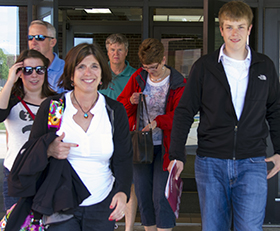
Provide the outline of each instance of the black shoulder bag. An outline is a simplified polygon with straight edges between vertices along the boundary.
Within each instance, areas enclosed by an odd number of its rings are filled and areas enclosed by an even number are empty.
[[[153,162],[154,154],[154,149],[152,135],[152,131],[151,127],[149,131],[139,131],[139,119],[141,110],[143,113],[143,105],[144,103],[147,114],[149,124],[151,124],[150,121],[145,98],[145,95],[141,94],[140,93],[139,100],[139,101],[137,109],[136,130],[130,132],[132,141],[133,149],[133,163],[136,164],[149,164]]]

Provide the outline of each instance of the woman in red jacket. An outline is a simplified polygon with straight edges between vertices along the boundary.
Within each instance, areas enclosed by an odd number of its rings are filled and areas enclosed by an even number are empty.
[[[165,187],[168,176],[168,167],[170,162],[168,153],[174,112],[183,92],[185,84],[185,79],[179,72],[172,68],[165,65],[164,47],[160,41],[152,38],[148,38],[140,45],[138,54],[142,67],[137,70],[131,77],[124,89],[117,99],[118,101],[122,102],[125,107],[129,120],[130,131],[136,129],[136,121],[137,105],[139,102],[139,94],[143,93],[146,97],[147,105],[153,131],[154,155],[153,163],[149,164],[134,164],[134,179],[136,195],[138,200],[141,219],[146,231],[163,230],[171,230],[175,225],[175,216],[164,194]],[[145,112],[144,115],[140,115],[140,126],[142,130],[149,130],[148,119]]]

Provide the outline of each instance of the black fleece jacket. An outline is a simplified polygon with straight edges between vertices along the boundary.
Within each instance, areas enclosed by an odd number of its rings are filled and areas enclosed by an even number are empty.
[[[267,56],[254,52],[251,48],[252,56],[249,72],[249,80],[243,110],[240,118],[238,121],[232,101],[230,89],[222,63],[218,62],[219,50],[211,54],[201,57],[193,66],[188,79],[186,87],[179,103],[175,111],[173,126],[171,135],[170,156],[176,158],[184,155],[185,146],[185,142],[192,123],[197,112],[200,111],[200,121],[198,129],[198,145],[197,154],[216,158],[229,159],[241,159],[266,155],[266,138],[268,135],[268,128],[266,121],[268,122],[275,153],[280,153],[280,97],[279,80],[273,63]]]

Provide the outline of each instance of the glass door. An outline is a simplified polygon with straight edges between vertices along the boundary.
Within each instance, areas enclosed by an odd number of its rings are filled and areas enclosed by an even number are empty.
[[[166,64],[174,68],[180,72],[185,78],[188,78],[189,73],[193,63],[202,55],[203,43],[202,33],[200,34],[192,34],[170,33],[161,33],[159,38],[163,44],[165,49]],[[162,31],[163,28],[155,28],[155,32],[157,36],[159,35],[158,31]],[[164,30],[168,31],[168,28],[164,28]]]
[[[139,68],[138,49],[139,45],[141,42],[141,22],[142,8],[122,7],[111,7],[106,9],[95,9],[90,7],[87,8],[60,9],[60,23],[66,30],[62,31],[63,33],[62,40],[65,48],[63,52],[64,56],[74,46],[82,42],[97,42],[101,47],[105,54],[107,53],[105,46],[106,39],[110,34],[117,33],[122,33],[127,37],[129,44],[129,50],[127,59],[132,67]]]

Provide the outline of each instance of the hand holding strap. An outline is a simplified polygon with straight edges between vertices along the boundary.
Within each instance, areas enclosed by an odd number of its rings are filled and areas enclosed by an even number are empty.
[[[144,104],[146,112],[147,112],[148,123],[151,124],[149,117],[148,108],[147,110],[147,105],[146,101],[145,96],[144,94],[139,94],[139,101],[137,109],[136,125],[136,129],[138,132],[139,128],[139,123],[140,113],[141,109],[143,113],[144,110],[143,109],[143,104]]]

